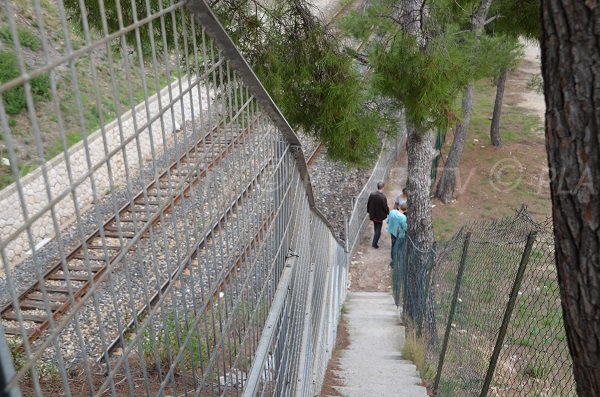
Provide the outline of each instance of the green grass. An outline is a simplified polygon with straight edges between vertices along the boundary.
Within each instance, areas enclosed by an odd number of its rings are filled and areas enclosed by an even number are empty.
[[[181,363],[183,367],[178,368],[178,372],[205,367],[209,359],[209,350],[206,335],[201,334],[199,330],[190,328],[184,321],[180,320],[177,322],[173,314],[169,314],[163,328],[159,331],[154,342],[150,333],[147,329],[144,333],[142,339],[142,348],[147,362],[155,362],[157,359],[164,367],[168,367],[175,360],[180,348],[180,343],[183,343],[189,335],[189,342],[186,346],[183,352]]]
[[[6,112],[10,115],[14,115],[19,113],[26,108],[26,103],[25,90],[24,86],[20,85],[5,92],[2,95]],[[14,53],[9,51],[0,51],[0,84],[10,81],[20,76],[17,59]],[[30,81],[31,89],[34,101],[45,100],[49,98],[49,91],[50,87],[48,74],[44,74],[35,78]]]
[[[475,84],[475,99],[467,143],[472,147],[483,145],[489,145],[489,136],[490,122],[489,118],[493,110],[495,98],[495,86],[487,81],[480,81]],[[516,107],[504,104],[501,116],[500,133],[503,144],[534,138],[534,132],[542,126],[542,122],[538,116],[533,114],[528,113]],[[479,142],[474,142],[473,138],[479,139]]]
[[[531,362],[527,364],[526,373],[527,375],[533,378],[542,380],[547,378],[550,373],[549,367],[544,364],[537,362]]]
[[[63,143],[61,138],[59,138],[51,145],[50,145],[46,151],[46,157],[50,159],[59,154],[63,152]],[[66,143],[68,148],[81,140],[81,135],[76,133],[67,133],[65,137]]]
[[[28,29],[18,26],[17,29],[17,34],[20,45],[35,51],[42,49],[42,44],[40,39],[35,33]],[[1,40],[10,46],[14,46],[13,38],[9,26],[4,26],[0,28],[0,40]]]

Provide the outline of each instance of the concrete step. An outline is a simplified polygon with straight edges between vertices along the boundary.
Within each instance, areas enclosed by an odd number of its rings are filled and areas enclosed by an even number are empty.
[[[344,386],[335,388],[345,397],[363,397],[367,396],[386,397],[427,397],[426,387],[420,386],[422,382],[413,363],[404,359],[400,353],[404,342],[404,328],[401,324],[399,313],[389,293],[372,292],[353,292],[348,294],[345,304],[346,312],[345,317],[347,324],[350,342],[349,348],[343,351],[339,360],[339,370],[334,372],[341,379]]]

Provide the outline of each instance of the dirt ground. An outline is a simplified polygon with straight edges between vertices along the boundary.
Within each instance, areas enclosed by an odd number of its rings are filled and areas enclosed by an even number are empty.
[[[500,130],[503,146],[498,148],[491,145],[489,136],[490,120],[495,98],[495,87],[489,80],[476,83],[475,104],[472,119],[458,173],[454,201],[448,204],[444,204],[435,199],[433,211],[435,236],[437,240],[445,240],[455,233],[461,225],[475,219],[495,219],[511,215],[523,204],[527,205],[529,212],[540,221],[552,215],[549,188],[549,179],[542,122],[544,115],[545,105],[543,95],[529,88],[527,83],[540,74],[539,47],[530,44],[525,47],[525,57],[516,71],[509,73],[504,98]],[[441,175],[445,159],[453,138],[451,130],[447,136],[437,177]]]

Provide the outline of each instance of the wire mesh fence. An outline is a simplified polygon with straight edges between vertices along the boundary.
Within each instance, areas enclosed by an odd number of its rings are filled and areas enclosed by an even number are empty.
[[[397,303],[414,307],[407,313],[417,313],[410,318],[427,347],[425,368],[420,371],[437,396],[576,396],[572,366],[566,341],[554,259],[553,236],[550,222],[538,223],[531,219],[524,206],[513,217],[497,221],[474,222],[463,227],[454,237],[431,253],[428,262],[431,266],[412,273],[404,271],[407,267],[406,263],[414,259],[410,240],[394,248],[394,293]]]
[[[335,340],[335,334],[347,285],[349,254],[365,222],[364,200],[376,182],[385,178],[402,136],[387,140],[372,177],[355,203],[346,242],[338,240],[316,207],[299,141],[204,1],[103,2],[71,1],[23,3],[3,0],[2,37],[7,37],[17,74],[0,82],[0,117],[3,161],[0,172],[4,188],[0,194],[0,306],[0,391],[11,396],[45,396],[59,393],[66,396],[317,395]],[[41,57],[33,59],[21,27],[19,18],[29,19],[39,32]],[[101,29],[92,28],[90,18],[99,18]],[[15,94],[24,100],[16,110]],[[82,25],[74,32],[70,23]]]

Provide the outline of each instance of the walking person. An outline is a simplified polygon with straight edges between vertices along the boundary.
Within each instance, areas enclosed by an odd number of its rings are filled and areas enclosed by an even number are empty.
[[[386,196],[383,192],[385,185],[384,181],[377,184],[377,190],[369,195],[367,206],[367,211],[374,226],[374,234],[372,244],[372,248],[379,248],[378,244],[381,234],[383,222],[387,217],[389,213],[389,209]]]
[[[387,229],[391,236],[392,242],[392,250],[395,243],[397,239],[404,238],[407,228],[407,219],[404,213],[405,211],[401,210],[401,206],[397,203],[394,203],[394,208],[390,211],[387,224]],[[402,207],[406,209],[407,208],[406,204],[402,204]]]
[[[404,187],[401,193],[396,196],[395,202],[399,207],[403,205],[403,204],[407,204],[408,196],[408,191],[406,187]]]
[[[406,202],[400,206],[397,204],[394,205],[394,210],[391,211],[388,220],[388,231],[392,237],[392,246],[390,267],[397,265],[395,275],[401,275],[405,270],[405,265],[406,235],[408,227],[407,220],[405,213],[408,208]]]

